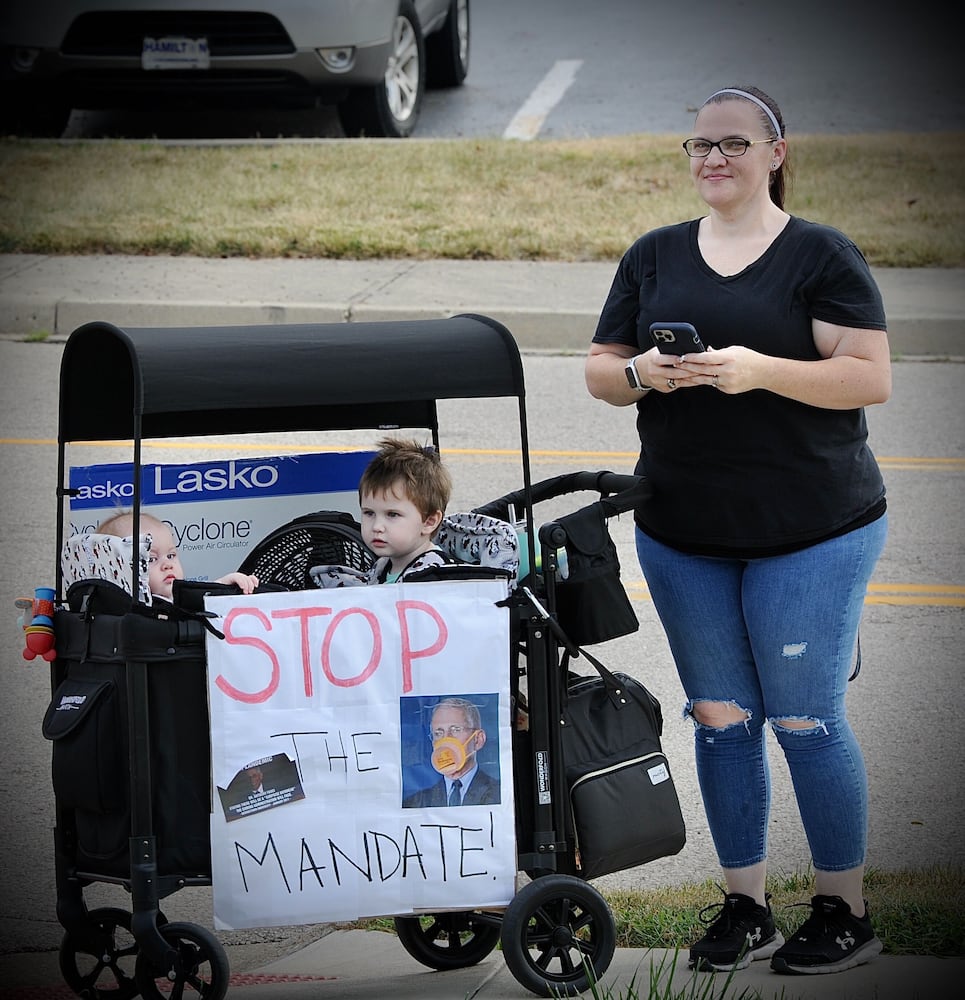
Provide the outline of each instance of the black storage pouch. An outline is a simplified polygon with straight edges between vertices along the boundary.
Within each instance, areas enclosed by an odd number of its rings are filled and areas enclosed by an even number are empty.
[[[567,578],[558,580],[556,588],[556,614],[560,625],[574,645],[591,645],[638,631],[639,623],[620,577],[620,566],[616,548],[609,533],[603,505],[599,501],[561,518],[556,521],[566,531]]]
[[[42,729],[43,735],[54,743],[52,757],[52,777],[55,793],[61,805],[104,815],[124,809],[126,802],[126,774],[120,757],[117,735],[122,722],[115,684],[111,678],[95,679],[67,677],[58,687],[44,717]]]
[[[122,876],[129,872],[128,849],[130,830],[126,668],[117,651],[120,617],[105,613],[77,613],[59,609],[54,615],[57,655],[55,666],[58,682],[42,726],[43,735],[52,740],[52,783],[58,807],[66,814],[58,820],[74,828],[75,862],[82,870]],[[84,588],[70,589],[74,597],[85,592]],[[88,592],[98,594],[102,589],[99,585]],[[102,583],[110,594],[111,584]],[[74,704],[76,711],[65,706]]]

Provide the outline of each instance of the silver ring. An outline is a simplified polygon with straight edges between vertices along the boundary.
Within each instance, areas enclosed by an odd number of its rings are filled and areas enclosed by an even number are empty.
[[[674,379],[668,377],[667,382],[668,388],[672,390],[676,388],[676,383]]]
[[[719,380],[719,374],[713,374],[713,383],[715,388],[720,389]]]

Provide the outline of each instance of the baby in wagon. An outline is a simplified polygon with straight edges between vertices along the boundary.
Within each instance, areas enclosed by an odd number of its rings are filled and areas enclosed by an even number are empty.
[[[429,568],[458,561],[435,543],[451,493],[452,483],[437,450],[431,446],[424,447],[414,440],[387,438],[378,442],[378,451],[363,473],[359,483],[359,493],[362,539],[376,557],[374,565],[366,572],[342,566],[317,566],[310,571],[314,580],[321,588],[398,582]]]
[[[164,522],[151,515],[140,513],[140,532],[151,536],[151,543],[148,555],[148,582],[152,597],[160,598],[168,601],[172,601],[174,581],[186,578],[179,552],[170,529]],[[133,535],[134,521],[132,512],[119,512],[102,521],[96,530],[97,534],[125,537]],[[244,594],[252,594],[258,585],[257,577],[237,572],[232,572],[218,579],[217,583],[237,585]]]

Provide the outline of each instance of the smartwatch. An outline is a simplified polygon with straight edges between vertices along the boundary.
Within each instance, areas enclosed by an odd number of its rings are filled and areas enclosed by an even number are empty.
[[[626,376],[630,387],[641,393],[649,392],[652,387],[643,385],[640,380],[635,363],[642,355],[638,355],[629,359],[626,364],[625,369]]]

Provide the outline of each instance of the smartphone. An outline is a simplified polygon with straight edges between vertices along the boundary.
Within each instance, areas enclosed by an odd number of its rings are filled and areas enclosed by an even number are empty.
[[[650,325],[649,331],[652,340],[662,354],[681,356],[690,353],[698,353],[706,350],[694,326],[685,322],[669,322],[665,323],[657,322]]]

